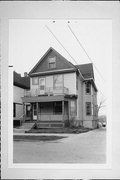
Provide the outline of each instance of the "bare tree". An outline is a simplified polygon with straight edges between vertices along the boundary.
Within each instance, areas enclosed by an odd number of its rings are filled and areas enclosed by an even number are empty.
[[[105,103],[106,99],[102,99],[99,103],[97,107],[97,115],[99,113],[100,109],[106,106]]]

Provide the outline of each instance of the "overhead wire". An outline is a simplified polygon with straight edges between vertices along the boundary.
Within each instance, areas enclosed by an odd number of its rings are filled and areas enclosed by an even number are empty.
[[[77,61],[73,58],[69,52],[63,45],[60,41],[52,31],[46,24],[45,26],[48,30],[54,37],[57,41],[63,48],[68,54],[74,62],[78,65]],[[79,69],[78,68],[79,73],[80,73],[82,78],[84,79],[84,78]]]
[[[74,59],[68,51],[63,45],[52,31],[46,24],[45,26],[48,30],[54,37],[63,48],[69,55],[71,58],[71,60],[72,58],[77,65],[77,63],[75,59]]]
[[[47,28],[47,29],[53,36],[56,40],[63,48],[75,63],[78,65],[77,61],[72,57],[74,56],[71,56],[71,54],[69,52],[63,45],[57,37],[47,25],[44,26]],[[104,80],[104,79],[99,71],[98,70],[93,62],[87,52],[83,46],[80,42],[79,40],[69,25],[68,26],[69,28],[72,33],[76,39],[79,44],[82,48],[87,56],[91,62],[95,67],[97,71],[98,72],[99,72],[99,74],[103,80]],[[105,97],[101,91],[99,89],[99,91],[102,95],[103,96]],[[79,71],[83,79],[85,78],[82,76],[82,75],[80,71]]]
[[[93,62],[92,60],[85,49],[80,41],[75,34],[69,24],[68,27],[71,32],[74,36],[78,43],[85,53],[90,61],[94,66],[96,70],[102,79],[102,80],[106,81],[105,80],[96,66]]]
[[[71,32],[74,36],[78,43],[85,53],[90,61],[94,66],[99,75],[102,79],[102,80],[106,81],[105,80],[98,69],[95,65],[91,58],[90,57],[85,49],[80,41],[75,34],[69,24],[68,27]],[[101,94],[101,95],[105,97],[103,93],[101,93],[103,92],[99,90],[99,91]],[[70,23],[70,22],[69,21],[69,23]]]

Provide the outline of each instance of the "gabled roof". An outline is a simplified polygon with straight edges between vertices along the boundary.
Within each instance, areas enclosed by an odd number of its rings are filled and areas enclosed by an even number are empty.
[[[25,77],[21,77],[21,75],[14,71],[13,78],[13,84],[16,86],[20,87],[24,89],[30,89],[30,77],[29,76]]]
[[[29,75],[34,74],[32,73],[37,73],[35,72],[42,62],[44,61],[45,57],[47,57],[48,54],[53,51],[56,56],[62,59],[62,60],[66,65],[67,63],[67,68],[71,68],[76,69],[74,65],[65,58],[54,49],[55,48],[50,47],[47,51],[38,62],[29,73]]]
[[[91,81],[92,84],[96,92],[98,91],[96,85],[94,81],[94,77],[93,64],[91,63],[86,64],[76,65],[76,69],[77,67],[80,71],[85,81],[87,80]]]
[[[81,73],[85,80],[86,79],[93,78],[94,79],[93,65],[92,63],[90,63],[86,64],[76,65],[76,68],[80,68],[79,69]]]
[[[54,49],[55,48],[50,47],[47,51],[38,62],[29,73],[30,76],[47,75],[58,73],[66,73],[75,71],[81,74],[82,79],[85,80],[92,79],[93,83],[95,89],[97,90],[94,80],[93,64],[91,63],[78,65],[74,65],[65,58]],[[65,66],[64,67],[59,69],[60,68],[56,69],[52,70],[51,71],[47,69],[48,70],[44,70],[39,68],[47,57],[49,56],[49,52],[50,54],[53,50],[54,55],[56,55],[61,61]]]

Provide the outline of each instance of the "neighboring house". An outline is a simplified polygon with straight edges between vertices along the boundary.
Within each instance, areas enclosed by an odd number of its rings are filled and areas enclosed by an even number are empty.
[[[92,128],[96,128],[98,119],[97,112],[97,90],[94,79],[93,64],[74,65],[67,60],[55,50],[53,48],[49,48],[48,50],[40,60],[29,73],[30,79],[30,91],[27,91],[25,96],[22,98],[24,105],[30,104],[30,120],[37,121],[38,126],[42,127],[61,127],[68,126],[73,123],[75,126],[82,126]],[[24,121],[28,118],[27,113],[25,114]]]
[[[24,74],[24,77],[20,77],[22,76],[14,71],[13,78],[13,86],[14,84],[13,89],[14,98],[13,101],[13,115],[14,125],[19,125],[21,120],[22,120],[24,115],[23,108],[23,103],[21,97],[23,97],[25,95],[25,91],[30,89],[30,79],[27,75],[27,73]]]

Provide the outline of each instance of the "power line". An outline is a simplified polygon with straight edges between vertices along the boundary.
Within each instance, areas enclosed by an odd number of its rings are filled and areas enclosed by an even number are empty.
[[[45,26],[48,30],[54,37],[63,48],[69,55],[74,61],[77,65],[77,63],[75,59],[74,59],[68,51],[62,44],[59,40],[51,30],[46,24]]]
[[[78,65],[78,63],[76,61],[71,55],[68,51],[63,45],[60,41],[52,31],[47,25],[44,26],[47,28],[47,30],[53,35],[57,42],[58,42],[74,61]],[[84,77],[82,76],[81,72],[79,71],[80,74],[81,74],[82,78],[84,79]],[[100,93],[105,97],[103,94],[99,89]],[[87,52],[86,52],[87,53]],[[89,56],[88,56],[89,57]],[[92,61],[92,60],[91,60]],[[92,62],[93,63],[93,62]]]
[[[78,43],[85,53],[90,61],[94,66],[97,71],[102,79],[105,81],[105,80],[98,69],[97,68],[90,57],[85,49],[78,38],[77,37],[70,26],[68,24],[68,28],[69,28],[71,32],[74,36]]]
[[[98,69],[97,68],[90,57],[85,49],[78,38],[77,37],[70,26],[68,24],[68,28],[69,28],[71,32],[74,36],[78,43],[79,43],[80,47],[82,47],[82,48],[90,61],[94,66],[99,75],[102,79],[102,80],[106,81],[105,80]],[[100,94],[105,97],[103,93],[99,90]]]
[[[74,61],[77,65],[78,65],[77,61],[74,59],[68,51],[59,40],[51,30],[46,24],[45,26],[48,30],[54,37],[57,41],[63,48],[69,55]],[[78,70],[79,72],[83,79],[84,79],[84,78],[79,69]]]

